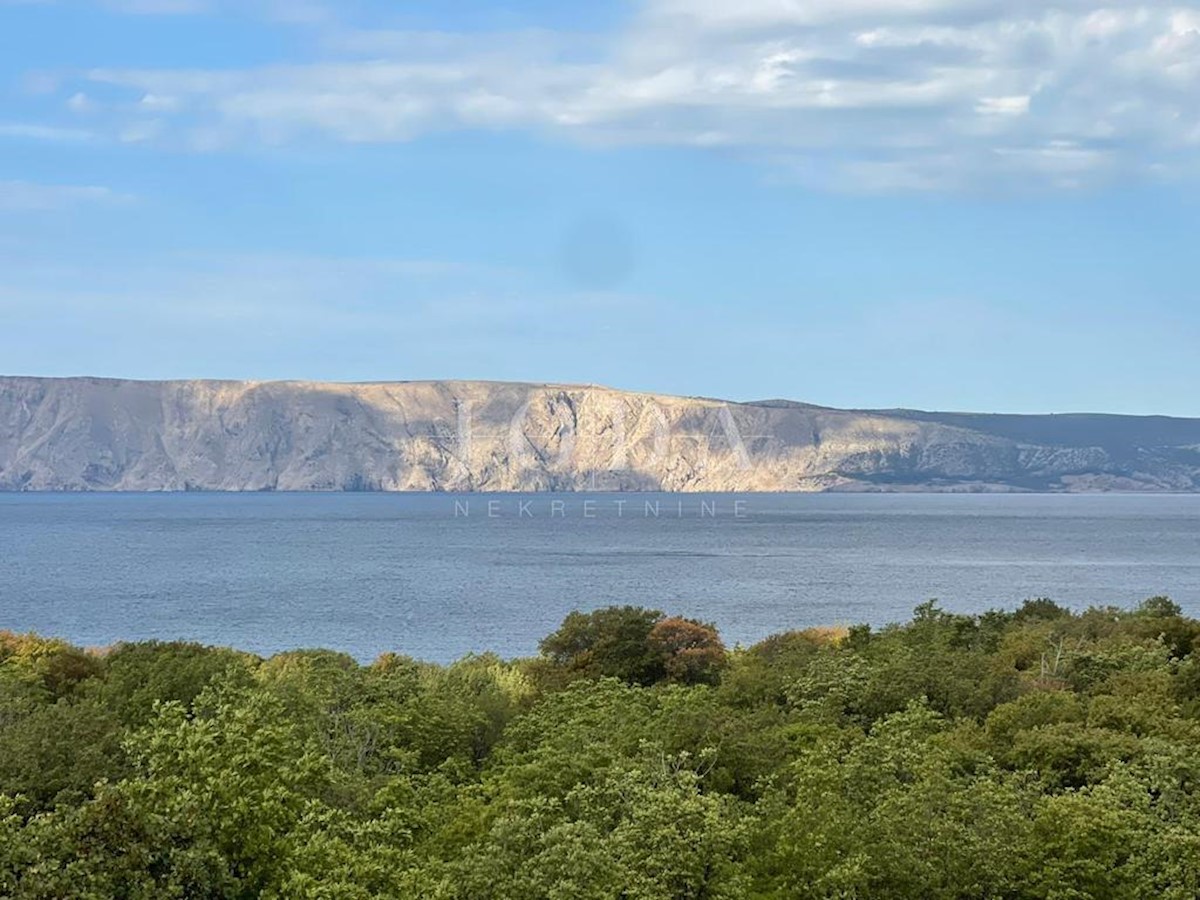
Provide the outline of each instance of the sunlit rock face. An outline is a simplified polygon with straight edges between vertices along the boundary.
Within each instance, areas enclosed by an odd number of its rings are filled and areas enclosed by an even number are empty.
[[[0,490],[365,490],[472,491],[615,490],[723,491],[918,490],[1163,490],[1188,491],[1200,488],[1200,420],[1111,416],[1016,416],[836,410],[782,401],[746,403],[634,393],[593,386],[465,382],[405,382],[366,384],[200,381],[143,382],[87,378],[0,378]]]

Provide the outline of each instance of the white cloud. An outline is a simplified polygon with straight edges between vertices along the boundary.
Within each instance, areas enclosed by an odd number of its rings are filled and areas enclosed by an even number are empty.
[[[138,15],[190,15],[205,12],[210,8],[210,4],[204,0],[103,0],[102,5],[107,8],[116,12]]]
[[[91,0],[92,4],[111,13],[122,15],[160,17],[165,16],[191,16],[209,14],[228,14],[252,17],[288,25],[312,25],[325,24],[334,20],[333,10],[321,0]],[[0,0],[0,6],[41,5],[69,5],[63,0]]]
[[[136,15],[170,15],[195,14],[208,11],[212,8],[208,0],[96,0],[96,5],[113,12]],[[46,6],[55,5],[58,0],[0,0],[0,6],[42,5]]]
[[[165,96],[152,93],[148,93],[143,96],[139,102],[139,106],[144,109],[150,111],[155,111],[168,112],[176,110],[179,106],[179,102],[177,98],[169,96]]]
[[[982,115],[1000,115],[1004,116],[1025,114],[1029,112],[1031,98],[1028,94],[1019,96],[997,97],[981,97],[976,106],[976,112]]]
[[[45,125],[38,123],[16,122],[0,122],[0,138],[9,138],[53,142],[88,142],[95,138],[94,133],[81,129]]]
[[[327,34],[324,46],[336,61],[242,70],[95,70],[85,79],[120,97],[107,108],[114,134],[208,150],[251,142],[282,143],[314,136],[349,142],[396,142],[453,129],[536,129],[583,142],[733,147],[753,159],[770,158],[795,171],[819,172],[822,184],[879,189],[956,189],[1004,182],[1074,187],[1105,178],[1170,177],[1193,173],[1200,128],[1200,12],[1153,1],[1113,9],[1092,0],[1062,0],[1054,6],[1028,0],[649,0],[619,33],[583,37],[545,32],[452,34],[386,31]]]
[[[107,187],[93,186],[50,185],[24,181],[0,181],[0,212],[28,212],[57,210],[74,207],[83,204],[120,204],[130,202],[133,198],[129,195],[116,192]]]
[[[791,26],[810,26],[844,21],[919,18],[950,12],[958,13],[975,10],[987,6],[982,0],[741,0],[735,3],[728,0],[652,0],[647,7],[651,15],[695,24],[703,28],[716,30],[777,28]]]

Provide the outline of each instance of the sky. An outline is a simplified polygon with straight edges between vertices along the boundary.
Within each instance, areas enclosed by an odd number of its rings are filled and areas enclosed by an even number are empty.
[[[1200,416],[1200,311],[1196,278],[1200,216],[1200,8],[1187,2],[1055,0],[602,0],[588,2],[445,0],[0,0],[0,374],[332,380],[486,379],[567,382],[743,400],[786,398],[834,406],[1025,412],[1093,411]]]

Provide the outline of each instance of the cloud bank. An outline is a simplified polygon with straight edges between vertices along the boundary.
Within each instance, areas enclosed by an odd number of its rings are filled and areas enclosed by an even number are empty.
[[[839,0],[648,0],[614,33],[583,35],[556,32],[446,33],[324,26],[315,61],[258,68],[203,70],[94,69],[63,82],[60,99],[103,121],[115,140],[163,142],[199,152],[317,140],[372,143],[402,142],[453,130],[522,131],[586,144],[715,147],[767,164],[786,177],[838,190],[1070,189],[1122,179],[1166,180],[1196,175],[1200,134],[1200,10],[1153,1],[1109,7],[1089,0]]]

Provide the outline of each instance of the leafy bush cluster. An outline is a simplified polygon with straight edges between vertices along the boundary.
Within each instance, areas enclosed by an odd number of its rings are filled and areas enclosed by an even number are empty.
[[[728,652],[711,626],[630,606],[572,615],[529,661],[471,656],[445,668],[389,654],[366,666],[333,651],[300,651],[264,658],[177,642],[126,644],[100,655],[36,636],[0,635],[0,896],[20,898],[460,898],[586,900],[590,898],[1196,898],[1200,893],[1200,625],[1162,597],[1129,611],[1103,607],[1075,615],[1045,600],[978,616],[953,615],[927,603],[903,626],[791,632]]]

